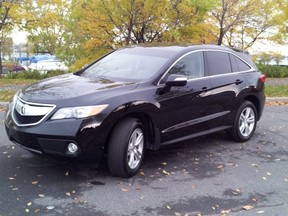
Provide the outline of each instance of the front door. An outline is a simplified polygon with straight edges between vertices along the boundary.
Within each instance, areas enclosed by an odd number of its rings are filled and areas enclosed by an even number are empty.
[[[203,52],[199,51],[187,54],[178,60],[174,66],[169,71],[166,77],[172,74],[185,75],[188,79],[186,86],[176,87],[172,87],[168,90],[167,87],[160,87],[160,89],[157,99],[160,105],[161,115],[161,143],[168,143],[173,141],[179,141],[199,133],[209,130],[209,125],[207,122],[209,121],[210,93],[211,85],[209,77],[205,77],[205,73]]]

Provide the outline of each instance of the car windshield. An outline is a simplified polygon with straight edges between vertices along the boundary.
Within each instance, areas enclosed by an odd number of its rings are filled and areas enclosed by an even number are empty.
[[[167,55],[165,56],[159,55],[159,52],[152,52],[144,49],[140,51],[131,49],[124,49],[113,52],[95,63],[86,69],[82,74],[82,76],[92,78],[96,78],[100,77],[110,79],[120,79],[139,80],[139,81],[148,79],[157,73],[157,72],[165,63],[169,59]]]

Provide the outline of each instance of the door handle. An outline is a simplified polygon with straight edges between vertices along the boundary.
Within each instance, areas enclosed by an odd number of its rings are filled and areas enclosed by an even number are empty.
[[[235,82],[236,85],[238,85],[244,82],[242,81],[244,80],[237,79]]]

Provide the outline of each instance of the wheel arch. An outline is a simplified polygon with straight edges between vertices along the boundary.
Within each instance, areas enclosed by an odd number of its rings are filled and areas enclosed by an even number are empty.
[[[136,109],[135,107],[128,109],[124,111],[123,110],[115,112],[112,115],[114,116],[107,117],[112,121],[109,121],[111,125],[108,135],[105,141],[105,152],[107,149],[108,145],[111,135],[117,124],[118,124],[126,118],[132,118],[139,119],[143,125],[145,129],[147,135],[146,139],[146,148],[148,149],[155,150],[159,149],[160,143],[159,122],[160,122],[159,115],[159,111],[155,106],[147,105],[149,104],[146,105],[150,107],[148,109],[141,107],[140,109]],[[149,110],[152,112],[147,112],[147,110]]]
[[[260,100],[255,96],[253,95],[248,95],[250,96],[246,96],[244,99],[244,100],[249,101],[255,106],[257,113],[257,121],[260,119],[262,111],[261,108]]]

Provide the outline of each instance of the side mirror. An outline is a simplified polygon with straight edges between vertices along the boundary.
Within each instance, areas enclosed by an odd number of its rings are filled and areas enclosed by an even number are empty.
[[[165,85],[169,87],[176,86],[185,86],[187,83],[187,79],[188,81],[187,77],[186,77],[182,75],[178,75],[173,74],[169,75],[165,83]]]

